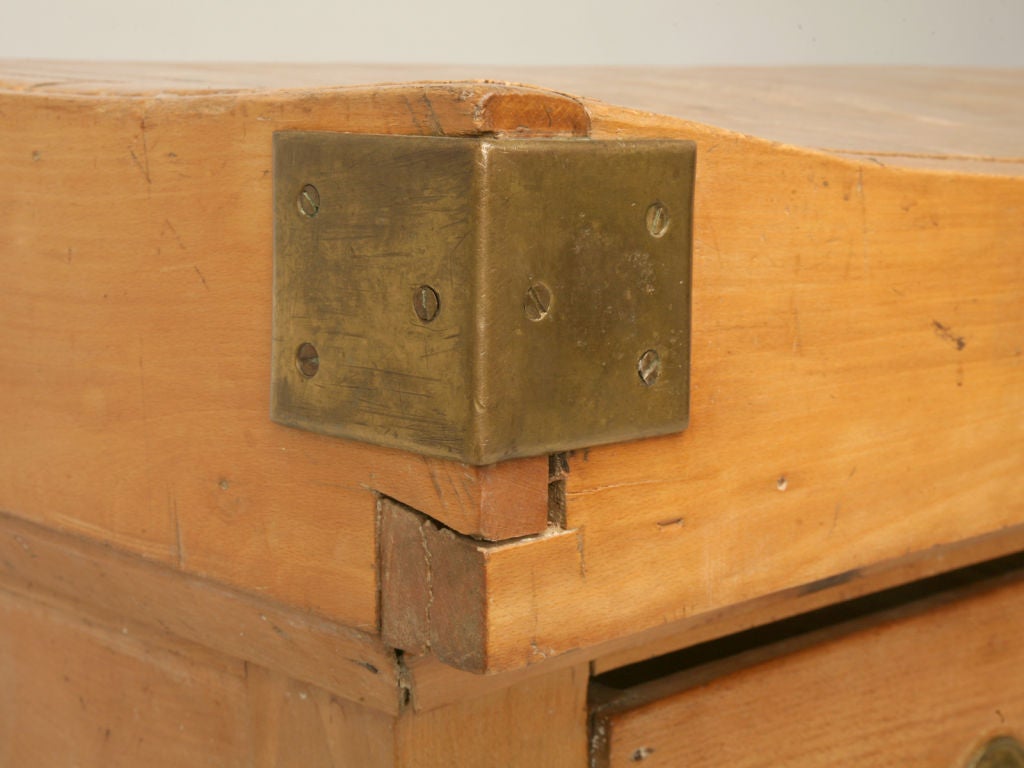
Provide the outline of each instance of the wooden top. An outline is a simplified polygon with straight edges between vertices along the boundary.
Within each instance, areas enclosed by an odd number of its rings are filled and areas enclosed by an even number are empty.
[[[283,89],[301,91],[359,85],[423,81],[461,81],[525,83],[640,110],[712,125],[778,142],[845,155],[868,155],[880,164],[1017,175],[1024,172],[1024,70],[846,67],[808,68],[565,68],[287,64],[187,64],[0,61],[0,90],[64,96],[117,97],[214,96]]]

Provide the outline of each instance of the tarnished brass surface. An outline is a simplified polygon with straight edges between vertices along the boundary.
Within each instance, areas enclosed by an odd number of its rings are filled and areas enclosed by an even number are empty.
[[[999,736],[989,741],[980,751],[977,756],[970,761],[968,768],[1024,768],[1024,745],[1012,737],[1008,736]]]
[[[408,137],[286,131],[275,135],[275,257],[272,418],[287,425],[478,464],[684,430],[688,419],[691,240],[695,148],[692,142]]]

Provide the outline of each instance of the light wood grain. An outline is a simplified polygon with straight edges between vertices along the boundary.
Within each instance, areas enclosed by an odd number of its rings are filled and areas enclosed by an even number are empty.
[[[295,680],[258,666],[248,666],[247,684],[251,765],[256,768],[399,768],[395,751],[396,721],[394,717],[337,697],[318,687]]]
[[[801,614],[1001,557],[1024,550],[1024,526],[922,552],[890,562],[877,563],[854,573],[840,574],[822,581],[759,597],[754,600],[555,655],[536,663],[494,675],[482,675],[456,669],[430,653],[404,656],[406,684],[411,692],[411,704],[418,711],[424,711],[455,702],[472,699],[496,687],[518,684],[528,678],[548,674],[555,670],[589,661],[592,674],[597,675],[622,667]]]
[[[644,606],[624,606],[618,613],[596,614],[588,576],[590,568],[579,532],[551,528],[546,534],[505,543],[488,543],[453,534],[412,510],[386,503],[382,529],[384,576],[382,583],[383,639],[388,643],[418,654],[407,661],[416,708],[427,710],[461,697],[474,697],[496,685],[511,684],[559,667],[587,660],[599,672],[814,609],[1016,552],[1024,548],[1024,524],[917,550],[782,589],[758,592],[748,600],[730,603],[644,628],[641,624],[615,625],[616,616],[644,610]],[[601,587],[613,595],[620,586],[606,582]]]
[[[421,714],[409,711],[399,720],[397,741],[398,765],[411,768],[447,768],[452,765],[470,768],[584,768],[587,764],[587,685],[589,678],[586,665],[578,665],[490,692],[484,696],[462,701]]]
[[[33,91],[0,93],[0,162],[6,182],[0,196],[0,263],[4,272],[0,321],[0,434],[0,508],[53,527],[69,529],[175,567],[302,607],[367,631],[376,630],[375,488],[410,503],[452,526],[480,536],[520,535],[546,526],[546,467],[543,459],[474,470],[280,427],[268,421],[271,281],[271,135],[276,129],[312,129],[460,135],[502,130],[527,134],[532,120],[543,135],[586,130],[587,114],[572,99],[495,86],[467,84],[339,91],[139,99],[43,95]]]
[[[451,765],[520,768],[583,768],[587,763],[587,666],[577,665],[512,686],[498,686],[478,696],[420,714],[409,707],[396,716],[339,697],[322,688],[275,671],[174,639],[166,632],[129,623],[120,625],[30,596],[0,590],[0,766],[79,766],[83,768],[113,768],[117,766],[234,766],[256,768],[422,768]]]
[[[0,513],[0,584],[40,600],[47,600],[129,631],[139,629],[196,643],[231,657],[256,663],[327,690],[332,694],[395,715],[402,702],[395,653],[376,638],[309,614],[152,563],[77,536],[57,533]]]
[[[789,151],[724,136],[706,139],[698,165],[694,272],[691,423],[681,436],[593,449],[570,458],[566,487],[567,526],[579,530],[587,584],[569,602],[588,606],[588,633],[635,631],[681,617],[1011,526],[1024,521],[1024,306],[1024,184],[1014,179],[904,172]]]
[[[599,448],[569,457],[564,530],[473,552],[486,577],[485,668],[514,667],[746,603],[757,598],[999,531],[1024,522],[1024,408],[1021,343],[1024,333],[1024,184],[1020,178],[904,170],[775,144],[715,127],[525,89],[476,83],[278,91],[167,84],[174,71],[160,70],[160,85],[45,83],[46,65],[29,64],[5,77],[0,106],[5,115],[0,161],[10,181],[0,192],[0,255],[5,273],[0,320],[0,431],[0,506],[23,518],[84,534],[199,576],[248,590],[368,632],[377,631],[376,490],[412,504],[441,523],[501,537],[540,524],[537,464],[494,468],[496,479],[474,476],[463,494],[459,467],[437,468],[413,456],[279,428],[266,419],[270,284],[269,134],[287,128],[461,135],[521,133],[689,138],[698,141],[691,427],[681,436]],[[524,494],[533,500],[522,524],[489,529],[482,511],[490,498],[501,520]],[[990,75],[993,100],[1018,79]],[[955,101],[953,88],[934,95],[943,110]],[[837,149],[876,151],[859,143]]]
[[[816,766],[839,763],[866,766],[967,766],[970,755],[991,736],[1010,733],[1020,738],[1024,727],[1024,686],[1020,672],[1024,651],[1019,641],[1024,625],[1019,607],[1024,591],[1020,576],[996,589],[953,602],[933,603],[893,612],[888,619],[848,635],[829,628],[816,643],[800,638],[685,672],[626,691],[596,715],[594,766],[739,766]]]
[[[432,80],[495,80],[525,83],[597,99],[607,103],[714,126],[783,143],[839,153],[854,152],[891,165],[1021,175],[1024,171],[1024,140],[1018,127],[1024,119],[1024,73],[1020,70],[842,67],[597,68],[424,65],[288,64],[185,64],[85,62],[0,61],[3,88],[46,94],[85,94],[96,96],[202,95],[214,92],[243,94],[271,89],[324,89],[341,86]]]
[[[0,765],[9,766],[212,766],[247,766],[248,760],[245,669],[243,662],[192,655],[117,632],[113,632],[26,602],[0,590],[0,678],[4,692],[0,699]]]
[[[281,674],[169,638],[165,633],[137,632],[134,626],[118,628],[0,590],[0,726],[0,766],[78,766],[84,768],[205,766],[259,768],[387,768],[400,765],[395,758],[395,717],[342,699],[314,685],[291,680]]]
[[[408,461],[393,462],[385,471],[373,471],[370,480],[376,490],[414,508],[422,510],[447,526],[463,534],[489,540],[502,540],[543,532],[548,525],[548,460],[546,456],[507,460],[491,466],[478,467],[422,456],[420,462]],[[424,467],[430,482],[424,482]]]

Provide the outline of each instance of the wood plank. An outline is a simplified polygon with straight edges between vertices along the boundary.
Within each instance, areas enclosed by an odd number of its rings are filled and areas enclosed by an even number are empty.
[[[255,768],[389,768],[394,765],[394,716],[341,699],[318,687],[290,679],[279,673],[175,640],[165,632],[137,631],[134,625],[116,627],[0,590],[0,682],[6,694],[0,698],[0,766],[73,765],[85,768],[110,768],[114,766],[243,766]]]
[[[1024,118],[1024,105],[1019,95],[1024,87],[1024,71],[1015,70],[890,67],[728,67],[675,69],[650,67],[572,67],[309,64],[187,64],[38,61],[0,61],[0,87],[51,94],[131,95],[180,94],[295,88],[309,90],[349,85],[431,80],[500,80],[533,84],[655,114],[672,116],[792,145],[838,152],[860,152],[902,167],[958,168],[990,173],[1024,174],[1024,141],[1017,127]]]
[[[586,689],[589,677],[586,665],[577,665],[469,700],[464,700],[424,713],[409,711],[399,719],[397,741],[399,765],[410,768],[439,768],[451,766],[501,766],[511,768],[583,768],[588,765]]]
[[[488,540],[503,540],[537,533],[546,529],[548,521],[548,460],[546,455],[505,461],[495,465],[479,467],[427,457],[420,457],[421,464],[414,462],[396,462],[385,471],[371,473],[370,482],[377,491],[423,511],[460,533]],[[430,483],[423,483],[424,466]]]
[[[0,513],[0,584],[43,598],[51,596],[113,626],[140,627],[193,642],[238,659],[256,663],[319,686],[337,696],[392,714],[399,712],[401,697],[395,654],[373,637],[298,610],[209,582],[78,537],[51,531]]]
[[[5,694],[0,697],[0,764],[7,766],[197,766],[247,766],[248,760],[245,669],[241,662],[198,660],[118,632],[113,632],[65,617],[0,591],[0,680]]]
[[[50,526],[75,531],[197,574],[311,610],[363,630],[376,631],[375,488],[412,504],[471,535],[516,536],[547,525],[546,469],[542,460],[477,471],[280,427],[268,419],[271,275],[271,134],[278,129],[311,129],[459,135],[501,130],[524,133],[535,119],[542,134],[585,132],[588,118],[577,102],[557,95],[483,84],[255,94],[212,93],[197,97],[145,98],[41,94],[31,90],[0,93],[0,162],[6,182],[0,196],[0,265],[5,276],[0,292],[0,388],[5,394],[0,416],[0,508]]]
[[[585,451],[569,460],[564,531],[478,552],[477,560],[493,578],[486,626],[518,625],[520,636],[486,633],[487,659],[513,666],[606,641],[1018,524],[1023,518],[1021,347],[1024,325],[1020,260],[1024,190],[1019,179],[909,172],[779,146],[723,130],[585,103],[554,95],[537,95],[554,109],[550,130],[599,136],[682,136],[699,143],[694,304],[693,417],[686,435]],[[20,515],[94,536],[189,571],[261,593],[369,631],[377,629],[374,493],[377,475],[399,478],[395,497],[420,496],[420,509],[443,523],[448,505],[420,459],[273,427],[264,414],[267,317],[254,311],[269,296],[269,216],[249,216],[270,199],[266,160],[270,129],[290,127],[449,133],[516,130],[527,91],[477,84],[254,94],[134,95],[96,107],[97,101],[28,85],[2,95],[2,107],[24,118],[6,123],[0,161],[14,179],[0,208],[0,252],[10,267],[4,295],[13,311],[0,317],[0,383],[8,397],[0,422],[13,447],[0,452],[0,505]],[[209,200],[202,196],[217,164],[216,181],[231,193]],[[227,149],[207,147],[210,134],[239,137]],[[189,331],[177,330],[186,309]]]
[[[718,766],[815,766],[838,763],[871,766],[965,765],[977,748],[994,735],[1020,733],[1024,723],[1024,686],[1020,673],[1024,655],[1019,639],[1024,629],[1024,615],[1017,609],[1024,594],[1024,584],[1019,573],[997,586],[953,601],[945,597],[865,620],[866,624],[851,635],[831,627],[819,637],[797,638],[621,691],[596,712],[594,766]]]
[[[389,768],[400,765],[395,756],[395,717],[334,696],[323,689],[257,666],[249,666],[247,679],[249,699],[252,768]]]
[[[455,702],[474,698],[497,687],[517,684],[523,680],[588,661],[593,675],[599,675],[615,669],[832,605],[857,599],[870,594],[1024,551],[1024,525],[923,552],[889,562],[876,563],[856,573],[841,574],[822,581],[763,596],[750,601],[551,656],[541,662],[494,675],[482,675],[455,669],[430,653],[404,656],[405,682],[411,693],[411,704],[418,711],[424,711]]]
[[[617,624],[616,614],[598,615],[589,575],[591,566],[579,532],[551,528],[546,534],[502,543],[483,542],[453,534],[412,510],[385,502],[382,542],[394,551],[383,551],[382,609],[384,641],[422,656],[407,659],[415,706],[423,710],[443,705],[457,697],[467,697],[578,661],[592,661],[596,670],[601,671],[788,616],[1009,554],[1024,549],[1024,524],[916,550],[775,591],[760,592],[750,598],[645,627]],[[604,584],[604,589],[613,593],[617,585]]]
[[[86,768],[138,765],[158,767],[188,765],[318,768],[406,768],[449,765],[489,765],[560,768],[587,765],[587,665],[580,664],[512,686],[500,685],[476,697],[421,713],[407,707],[398,717],[342,698],[318,686],[178,640],[164,630],[113,624],[0,589],[0,684],[7,695],[0,697],[0,765],[76,765]]]
[[[1024,274],[1021,270],[1024,233],[1016,223],[1024,213],[1024,185],[1017,179],[902,172],[761,145],[746,138],[706,137],[698,164],[694,276],[691,423],[683,435],[592,449],[570,457],[566,486],[567,527],[579,530],[587,584],[551,613],[551,636],[578,634],[565,606],[587,605],[589,635],[625,634],[774,592],[1006,528],[1024,522],[1024,373]],[[604,124],[595,117],[595,135],[604,135]]]

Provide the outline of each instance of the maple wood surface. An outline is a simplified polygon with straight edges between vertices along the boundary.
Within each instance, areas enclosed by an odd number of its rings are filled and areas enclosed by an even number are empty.
[[[995,532],[1024,522],[1024,399],[1022,389],[1024,190],[1020,172],[1020,73],[853,72],[733,74],[650,74],[649,87],[599,71],[577,81],[597,97],[617,82],[653,105],[676,82],[679,117],[658,116],[523,87],[478,83],[331,88],[324,81],[380,79],[372,69],[103,66],[25,62],[3,64],[0,219],[4,311],[0,316],[0,508],[19,517],[89,536],[186,572],[236,586],[370,633],[378,632],[377,492],[385,493],[470,536],[542,530],[546,483],[541,462],[472,469],[276,426],[268,418],[271,274],[270,139],[274,130],[295,129],[458,135],[658,136],[694,139],[698,146],[694,254],[691,425],[683,435],[581,451],[568,458],[563,530],[490,551],[486,641],[504,665],[517,666],[648,630],[868,566]],[[702,109],[694,93],[719,96],[778,134],[802,126],[814,134],[800,150],[693,121]],[[488,527],[487,499],[502,522],[516,510],[513,498],[533,505],[513,528]],[[906,135],[926,137],[929,151],[915,152]],[[899,154],[881,161],[848,153]]]
[[[301,766],[312,768],[373,768],[393,765],[393,717],[333,696],[315,686],[290,680],[276,672],[172,640],[167,633],[137,633],[135,627],[118,629],[68,611],[0,590],[0,675],[6,692],[0,698],[0,766],[81,766],[85,768],[111,768],[115,766],[234,766],[250,768]]]
[[[233,584],[368,631],[376,631],[376,492],[406,500],[467,533],[488,536],[520,535],[547,526],[547,461],[533,458],[479,469],[280,427],[268,417],[272,240],[270,155],[272,132],[286,128],[413,132],[479,133],[541,113],[543,134],[579,132],[587,117],[576,101],[514,89],[469,84],[459,88],[440,86],[303,94],[154,100],[77,97],[0,90],[0,162],[6,182],[0,201],[0,257],[5,271],[0,318],[0,510],[60,529],[72,530],[193,573]]]
[[[195,643],[233,658],[260,665],[316,685],[344,699],[395,715],[401,706],[400,673],[394,651],[373,635],[362,633],[303,611],[181,572],[168,565],[147,561],[77,535],[56,532],[0,513],[0,585],[123,629],[124,633],[142,631],[162,633]]]
[[[645,766],[810,766],[844,764],[864,766],[965,766],[987,740],[1006,733],[1021,738],[1024,727],[1024,693],[1020,673],[1024,652],[1019,641],[1024,625],[1019,605],[1024,596],[1024,584],[1019,575],[996,588],[950,602],[949,598],[893,611],[886,621],[870,616],[859,630],[847,635],[840,627],[823,630],[818,637],[798,637],[620,691],[603,691],[611,700],[599,709],[595,722],[594,768]]]
[[[209,766],[257,768],[423,768],[454,765],[523,768],[583,768],[587,763],[587,665],[561,669],[514,687],[502,686],[422,714],[409,708],[389,714],[340,697],[306,681],[295,680],[278,671],[176,639],[168,632],[132,624],[120,626],[31,594],[0,590],[0,675],[5,693],[0,698],[0,766],[79,766],[83,768]]]
[[[496,66],[315,64],[202,64],[0,61],[0,77],[7,88],[50,94],[127,95],[238,93],[276,89],[321,89],[373,83],[481,79],[527,83],[649,112],[678,117],[789,144],[812,148],[869,155],[878,161],[913,166],[943,167],[958,162],[976,170],[1017,174],[1024,172],[1024,138],[1017,128],[1024,119],[1024,72],[1017,70],[849,67],[596,68]],[[1006,167],[969,163],[995,160]]]

